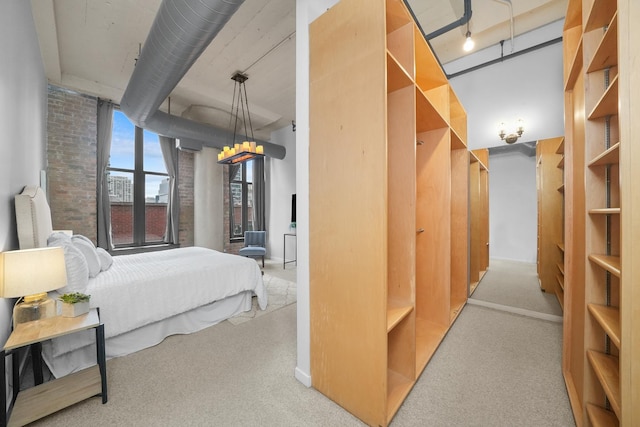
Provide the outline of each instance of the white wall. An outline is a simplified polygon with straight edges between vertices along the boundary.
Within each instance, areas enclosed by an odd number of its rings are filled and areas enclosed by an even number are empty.
[[[0,5],[0,93],[0,251],[18,249],[14,209],[14,195],[20,192],[26,184],[35,185],[39,184],[40,171],[45,169],[45,158],[47,91],[43,65],[32,16],[30,2],[22,0],[1,0]],[[13,300],[0,299],[0,343],[4,343],[10,332],[10,322]]]
[[[498,154],[491,154],[489,160],[489,168],[490,244],[490,257],[535,263],[537,255],[537,201],[535,156],[529,157],[519,152],[510,152]]]
[[[520,117],[525,121],[525,130],[522,141],[536,141],[542,139],[556,137],[564,134],[562,43],[557,43],[532,52],[452,78],[450,82],[468,115],[468,145],[470,149],[485,148],[504,144],[498,136],[500,122],[513,123]],[[562,20],[516,38],[514,42],[517,51],[544,41],[551,40],[562,35]],[[448,64],[444,67],[449,74],[501,57],[499,44]],[[509,49],[505,49],[505,54],[511,53]]]
[[[203,146],[203,150],[194,154],[194,245],[217,250],[222,252],[224,248],[224,222],[223,167],[217,163],[217,156],[219,150]]]
[[[287,126],[271,134],[271,142],[284,146],[287,154],[283,160],[271,158],[265,164],[267,187],[266,201],[268,239],[267,246],[267,256],[272,259],[283,260],[283,243],[284,233],[295,233],[296,229],[290,228],[291,210],[291,196],[296,193],[296,133],[292,131],[292,126]],[[287,238],[287,259],[291,259],[294,255],[296,250],[295,239]]]

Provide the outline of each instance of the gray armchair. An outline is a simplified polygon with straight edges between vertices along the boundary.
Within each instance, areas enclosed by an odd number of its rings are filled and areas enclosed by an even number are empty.
[[[244,234],[244,247],[239,250],[239,255],[247,257],[262,257],[262,266],[264,269],[264,260],[266,253],[266,231],[246,231]]]

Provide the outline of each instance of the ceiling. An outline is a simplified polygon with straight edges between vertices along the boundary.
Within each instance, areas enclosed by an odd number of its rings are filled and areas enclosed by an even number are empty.
[[[161,107],[166,112],[223,128],[229,127],[233,85],[231,77],[237,70],[250,76],[246,84],[251,116],[256,137],[269,141],[271,131],[291,124],[295,119],[295,0],[246,0],[188,72]],[[160,0],[32,0],[32,7],[47,77],[50,83],[107,99],[119,103],[160,4]],[[507,0],[472,0],[472,17],[469,25],[478,50],[510,38],[510,9]],[[512,0],[516,35],[563,18],[567,0]],[[464,0],[408,0],[426,35],[462,17]],[[463,56],[462,45],[467,26],[457,28],[430,41],[442,64]]]

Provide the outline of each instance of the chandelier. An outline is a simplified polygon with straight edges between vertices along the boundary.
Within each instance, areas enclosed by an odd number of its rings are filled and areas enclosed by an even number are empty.
[[[234,82],[234,92],[229,127],[233,121],[233,138],[230,146],[224,146],[222,151],[218,155],[218,163],[223,164],[233,164],[247,161],[260,157],[264,157],[264,149],[262,145],[257,145],[254,138],[249,109],[245,83],[248,78],[245,74],[238,72],[231,77]],[[236,142],[239,128],[242,124],[244,128],[244,135],[251,140],[249,141]]]
[[[516,128],[515,132],[507,133],[507,127],[504,122],[500,124],[500,129],[499,133],[500,139],[505,141],[507,144],[511,144],[515,143],[518,139],[524,132],[524,123],[522,119],[518,119],[516,123]]]

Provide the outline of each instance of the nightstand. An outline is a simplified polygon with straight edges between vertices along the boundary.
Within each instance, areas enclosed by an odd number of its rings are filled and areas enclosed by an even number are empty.
[[[51,318],[19,324],[10,335],[0,357],[0,373],[6,372],[5,357],[12,354],[13,388],[12,406],[7,413],[3,410],[0,416],[0,427],[27,424],[90,397],[101,395],[103,404],[107,402],[107,387],[104,327],[100,322],[99,309],[91,309],[89,313],[73,318],[69,318],[58,316]],[[42,342],[54,338],[89,329],[95,329],[96,335],[97,365],[88,368],[75,373],[40,384],[35,373],[37,385],[20,392],[19,381],[18,355],[21,348],[35,345],[38,353]],[[0,403],[6,408],[7,399],[6,392],[6,374],[1,377]],[[41,366],[35,366],[40,357],[37,353],[33,364],[36,371]]]

